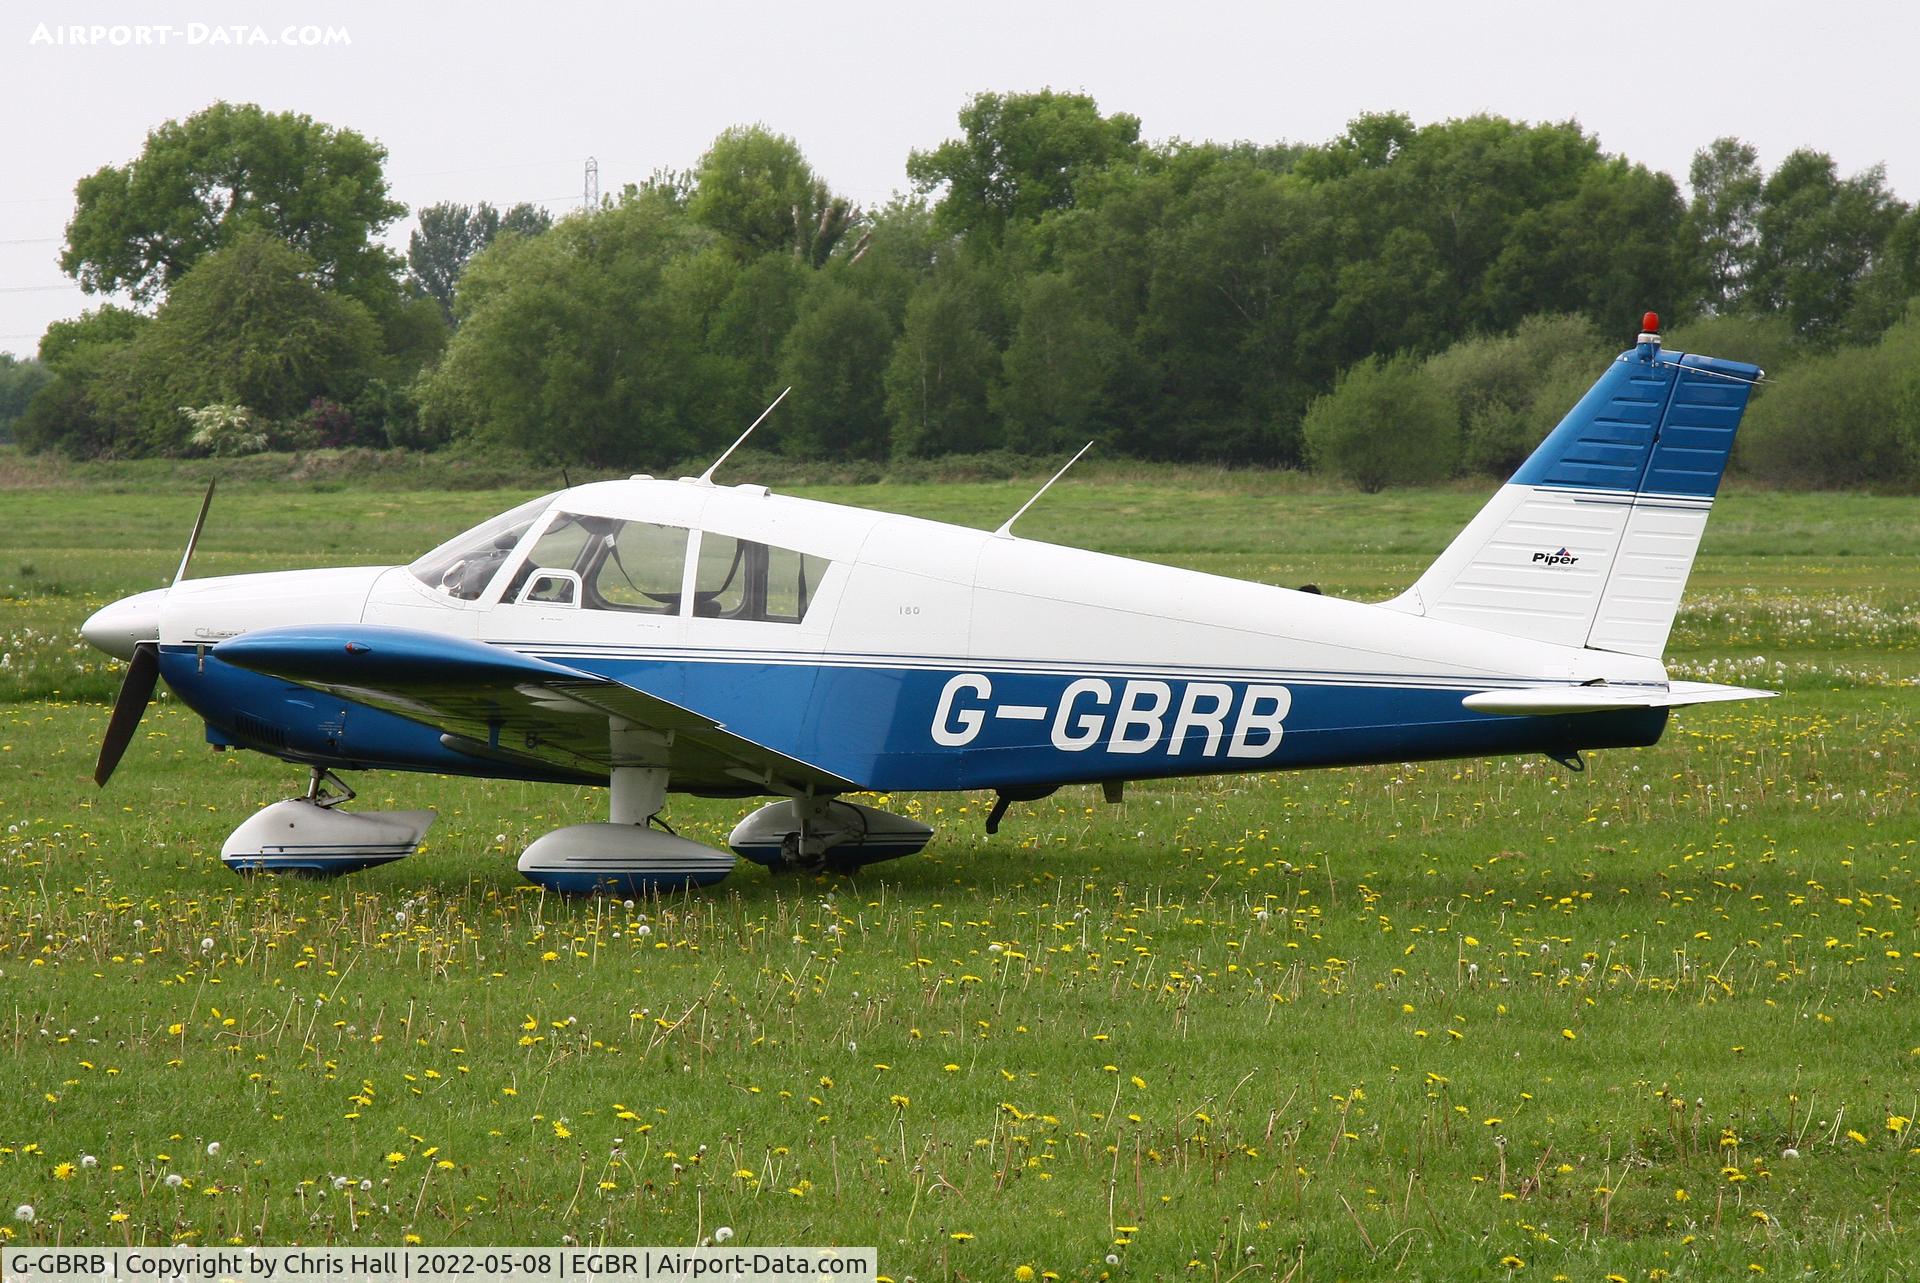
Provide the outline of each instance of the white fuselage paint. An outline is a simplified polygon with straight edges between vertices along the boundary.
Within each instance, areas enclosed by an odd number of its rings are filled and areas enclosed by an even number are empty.
[[[1658,658],[1589,649],[1578,639],[1539,641],[1409,612],[1408,603],[1366,604],[907,517],[737,488],[673,481],[634,480],[581,486],[557,496],[476,602],[459,601],[426,586],[401,567],[363,567],[187,580],[154,604],[164,645],[206,646],[247,631],[289,625],[378,623],[500,643],[563,660],[570,654],[643,654],[654,659],[826,666],[881,665],[952,672],[926,737],[943,746],[965,745],[992,718],[1043,724],[1054,747],[1067,754],[1097,745],[1130,754],[1170,743],[1211,759],[1256,762],[1280,742],[1293,688],[1303,684],[1482,689],[1604,680],[1615,685],[1663,684],[1667,675]],[[826,558],[832,563],[802,624],[785,624],[604,611],[500,600],[513,571],[556,513],[564,511],[710,530]],[[997,703],[992,694],[1000,674],[1053,673],[1073,678],[1051,704]]]

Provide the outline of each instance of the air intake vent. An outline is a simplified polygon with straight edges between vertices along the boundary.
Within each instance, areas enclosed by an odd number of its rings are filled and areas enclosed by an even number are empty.
[[[285,749],[288,743],[285,728],[245,712],[235,712],[232,730],[236,738],[247,746],[271,751]]]

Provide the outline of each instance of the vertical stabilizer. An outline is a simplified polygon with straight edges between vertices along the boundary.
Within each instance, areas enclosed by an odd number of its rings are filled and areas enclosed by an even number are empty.
[[[1622,354],[1416,584],[1388,605],[1404,611],[1534,640],[1659,657],[1666,641],[1750,392],[1761,374],[1753,365],[1661,350],[1657,332],[1648,332],[1636,348]]]

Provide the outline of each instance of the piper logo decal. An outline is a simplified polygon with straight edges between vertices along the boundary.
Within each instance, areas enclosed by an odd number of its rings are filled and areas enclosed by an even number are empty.
[[[1566,565],[1571,565],[1580,560],[1579,556],[1570,554],[1566,546],[1554,553],[1537,552],[1532,555],[1532,562],[1549,566]]]
[[[935,744],[959,748],[975,742],[990,720],[1046,723],[1052,747],[1064,752],[1080,752],[1099,747],[1112,754],[1164,753],[1175,757],[1197,745],[1199,756],[1257,760],[1271,755],[1281,743],[1284,720],[1291,708],[1291,693],[1285,686],[1198,681],[1175,683],[1151,679],[1130,679],[1118,683],[1088,676],[1070,681],[1056,699],[1043,705],[996,702],[990,676],[964,672],[949,679],[941,692],[929,729]]]

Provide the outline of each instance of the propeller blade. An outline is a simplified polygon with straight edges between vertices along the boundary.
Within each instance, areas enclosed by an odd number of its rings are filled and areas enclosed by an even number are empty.
[[[154,692],[159,672],[157,643],[142,642],[137,644],[116,699],[102,743],[94,774],[96,786],[105,787],[134,735]]]
[[[217,482],[210,480],[203,502],[189,537],[178,570],[170,584],[176,584],[186,577],[187,569],[206,520]]]

